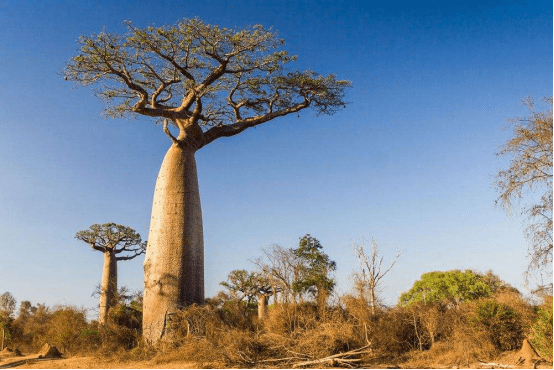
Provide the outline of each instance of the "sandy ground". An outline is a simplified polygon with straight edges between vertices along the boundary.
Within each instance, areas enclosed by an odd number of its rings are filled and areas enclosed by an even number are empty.
[[[197,363],[191,362],[182,362],[160,363],[157,361],[128,361],[124,362],[109,360],[93,357],[71,357],[73,358],[62,359],[26,360],[26,362],[17,366],[9,368],[22,369],[138,369],[142,368],[151,369],[189,369],[200,368]],[[8,364],[1,362],[0,367]],[[16,359],[21,361],[21,358]],[[205,368],[206,366],[201,366]]]
[[[115,354],[107,357],[101,355],[79,356],[64,358],[53,358],[39,359],[40,352],[33,355],[22,355],[18,352],[10,350],[0,351],[0,369],[9,368],[42,369],[188,369],[211,368],[224,368],[229,364],[214,362],[198,362],[184,361],[172,356],[155,356],[148,360],[134,360],[127,358],[119,357]],[[401,359],[397,362],[390,358],[378,360],[372,364],[360,364],[364,368],[477,368],[485,369],[506,367],[511,368],[532,368],[539,357],[525,341],[523,347],[518,351],[505,352],[493,361],[468,363],[464,365],[454,364],[447,358],[431,351],[420,353]],[[552,362],[541,361],[536,368],[543,369],[552,369]],[[272,366],[268,363],[259,364],[265,366]],[[56,351],[55,357],[60,354]],[[287,367],[286,363],[280,364]],[[523,362],[524,358],[528,361]]]

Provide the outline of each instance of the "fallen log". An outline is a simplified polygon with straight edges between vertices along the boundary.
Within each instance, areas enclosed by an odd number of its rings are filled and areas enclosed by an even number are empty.
[[[292,368],[296,368],[305,366],[321,364],[328,364],[332,366],[336,366],[340,364],[346,365],[352,368],[352,363],[359,362],[362,360],[360,359],[355,359],[343,358],[346,357],[363,354],[371,353],[371,350],[367,351],[365,350],[370,347],[370,343],[369,345],[350,351],[333,355],[320,359],[313,360],[300,362],[293,365]]]
[[[515,366],[498,363],[492,363],[494,362],[488,363],[484,362],[478,359],[480,366],[491,366],[491,368],[503,368],[507,369],[512,368],[516,368]]]
[[[272,362],[277,362],[293,360],[305,360],[305,357],[285,357],[287,358],[283,358],[271,359],[261,360],[257,361],[257,363]]]

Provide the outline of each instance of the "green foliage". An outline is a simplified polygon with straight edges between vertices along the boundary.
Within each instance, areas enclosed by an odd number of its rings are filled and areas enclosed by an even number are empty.
[[[309,293],[315,295],[324,290],[330,293],[334,288],[335,284],[335,280],[329,277],[330,273],[336,270],[336,262],[331,260],[328,255],[323,252],[321,242],[307,233],[304,237],[300,238],[299,247],[293,250],[294,255],[300,259],[301,263],[297,271],[297,277],[293,283],[293,291],[301,293]]]
[[[229,273],[226,281],[219,284],[224,287],[237,296],[238,301],[242,301],[245,297],[247,300],[246,307],[250,306],[253,299],[260,294],[268,294],[272,289],[270,282],[262,274],[255,272],[249,272],[243,269],[239,270],[234,270]]]
[[[431,272],[422,275],[420,280],[416,281],[411,289],[400,296],[400,304],[408,306],[416,302],[423,302],[424,304],[432,302],[436,302],[457,307],[462,302],[488,297],[498,289],[504,286],[501,280],[490,272],[485,275],[479,274],[469,270],[462,271],[457,270],[442,272]]]
[[[146,242],[142,241],[140,234],[133,229],[129,227],[113,223],[107,223],[103,224],[92,224],[88,230],[83,230],[76,233],[75,238],[88,244],[94,249],[104,253],[111,252],[117,255],[123,254],[115,258],[118,260],[128,260],[145,253],[146,249]]]
[[[505,304],[492,299],[484,299],[476,302],[474,310],[470,319],[470,323],[477,325],[482,325],[486,330],[490,337],[491,342],[499,349],[504,351],[519,348],[523,335],[523,329],[520,315],[511,307]]]
[[[529,341],[541,356],[546,359],[552,360],[553,354],[553,310],[552,297],[548,297],[550,298],[542,305],[537,308],[537,316],[531,327],[531,332],[529,336]]]

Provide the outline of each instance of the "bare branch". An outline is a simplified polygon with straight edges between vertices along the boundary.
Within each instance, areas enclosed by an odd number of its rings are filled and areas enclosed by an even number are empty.
[[[532,200],[522,204],[519,208],[525,217],[528,225],[524,233],[529,243],[529,251],[530,261],[527,274],[543,269],[551,274],[552,254],[552,216],[553,142],[552,98],[545,99],[550,108],[544,112],[536,112],[532,100],[527,99],[525,103],[529,110],[529,116],[512,120],[513,126],[513,136],[496,155],[511,157],[509,168],[498,172],[495,185],[500,194],[496,201],[510,216],[515,202],[522,203],[526,199],[533,199],[537,191],[545,191],[537,204]]]

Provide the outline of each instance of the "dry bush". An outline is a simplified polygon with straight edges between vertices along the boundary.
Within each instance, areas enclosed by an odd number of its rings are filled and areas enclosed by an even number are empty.
[[[167,341],[177,345],[183,342],[189,338],[205,338],[211,341],[218,336],[225,327],[229,327],[232,321],[227,313],[221,312],[222,310],[217,308],[213,309],[208,306],[199,306],[195,304],[173,314],[169,322],[168,331],[169,335]]]
[[[255,330],[255,319],[257,316],[257,307],[254,303],[248,306],[246,302],[233,300],[231,300],[223,303],[221,307],[214,310],[225,325],[229,327],[246,329],[251,330]]]
[[[371,321],[372,315],[370,308],[364,299],[357,298],[351,295],[347,295],[341,298],[341,302],[343,303],[348,316],[352,320],[358,325],[364,326]]]
[[[39,337],[39,342],[48,343],[57,347],[62,353],[71,354],[90,350],[91,343],[98,343],[95,335],[89,336],[90,331],[94,330],[86,321],[86,310],[70,306],[60,306],[54,309],[47,323],[46,333]]]
[[[283,303],[274,306],[269,312],[263,323],[265,330],[269,332],[284,336],[293,336],[304,330],[310,330],[316,328],[318,324],[319,314],[317,305],[310,303],[299,304]]]
[[[461,304],[458,309],[450,309],[446,311],[444,318],[444,325],[445,336],[443,339],[443,343],[447,344],[450,349],[451,361],[462,366],[468,366],[477,359],[484,359],[493,357],[499,352],[490,339],[490,335],[484,327],[470,323],[468,319],[473,313],[474,306],[470,303]]]
[[[506,305],[512,308],[518,314],[520,323],[526,334],[533,321],[535,316],[535,312],[532,305],[515,289],[501,289],[493,295],[493,299],[498,302]]]
[[[29,352],[37,350],[44,344],[44,339],[47,335],[49,329],[48,324],[52,316],[52,313],[50,309],[44,305],[38,305],[34,313],[28,316],[16,319],[14,323],[14,332],[12,338],[14,343],[9,345],[13,345],[23,351],[27,351]]]
[[[165,343],[158,344],[160,353],[155,359],[159,364],[175,360],[209,362],[215,361],[230,364],[250,364],[263,356],[262,354],[267,346],[258,337],[253,324],[253,315],[243,309],[240,305],[233,302],[228,302],[221,307],[192,305],[176,313],[171,317],[170,326],[170,335]]]
[[[505,351],[519,348],[524,338],[524,330],[520,316],[513,308],[505,304],[492,299],[481,299],[472,303],[473,310],[470,314],[468,320],[470,324],[484,329],[488,334],[490,342],[499,350]]]
[[[153,362],[161,365],[178,361],[192,361],[202,363],[217,361],[223,361],[224,357],[220,353],[213,343],[205,338],[197,338],[191,337],[183,341],[179,347],[175,348],[166,348],[161,351],[158,347],[158,351],[153,358]]]
[[[124,304],[119,304],[110,309],[106,323],[98,326],[98,331],[101,341],[102,348],[106,351],[113,351],[119,349],[129,350],[138,346],[142,339],[142,312],[135,308]]]
[[[320,358],[362,347],[366,344],[363,340],[363,337],[359,335],[358,327],[351,323],[337,321],[323,322],[314,329],[302,331],[296,341],[295,350],[314,358]]]
[[[368,329],[369,340],[372,344],[372,348],[376,349],[382,352],[390,353],[392,355],[396,355],[407,352],[418,347],[418,342],[413,323],[413,318],[410,312],[405,307],[395,307],[378,310],[375,316],[373,316]]]
[[[422,351],[416,350],[409,352],[406,356],[405,362],[402,364],[406,368],[438,368],[436,369],[445,368],[450,368],[454,365],[454,368],[465,367],[469,367],[469,363],[466,361],[464,362],[457,357],[451,342],[449,341],[437,341],[430,350]]]

